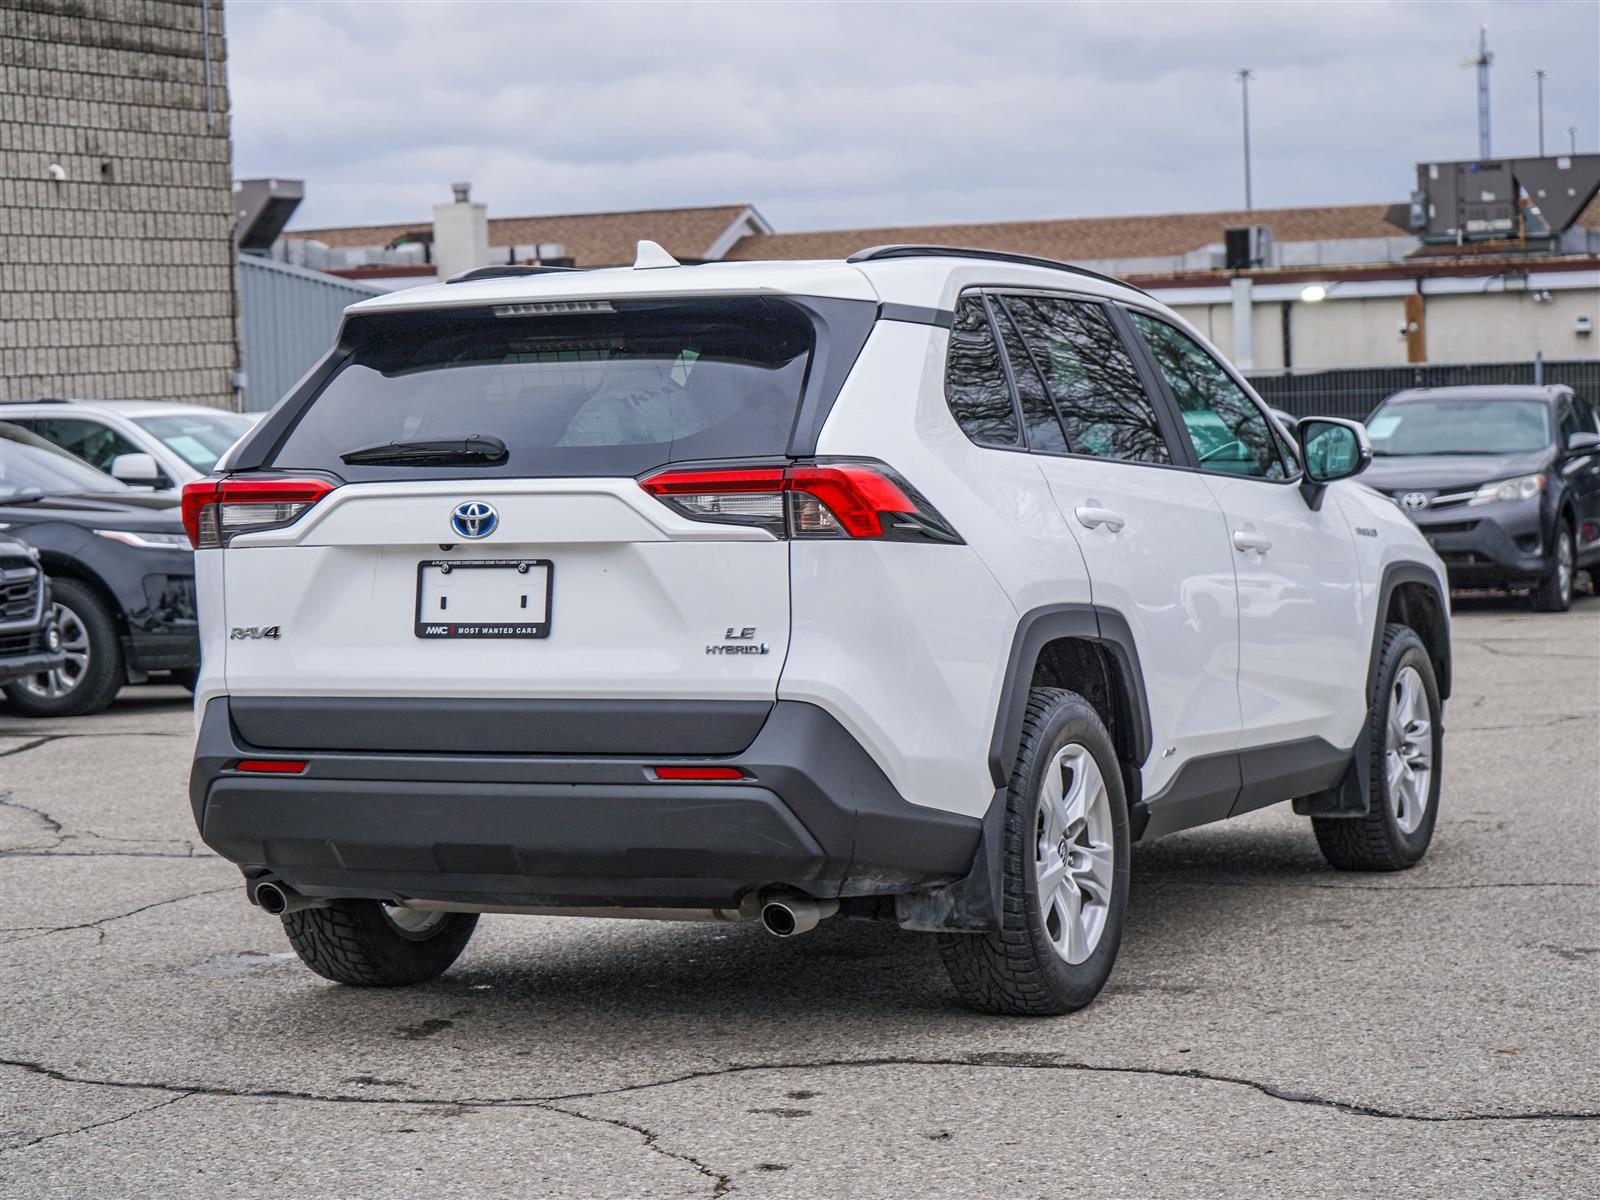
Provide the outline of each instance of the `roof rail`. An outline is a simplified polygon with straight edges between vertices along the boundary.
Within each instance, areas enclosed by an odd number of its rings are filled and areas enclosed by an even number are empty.
[[[1138,287],[1120,279],[1060,261],[1034,256],[973,248],[930,245],[892,244],[863,249],[849,256],[846,262],[855,263],[903,258],[938,257],[955,257],[991,260],[1063,271],[1109,283],[1145,295],[1149,294]]]
[[[457,274],[446,280],[446,284],[451,284],[497,278],[532,276],[548,273],[567,272],[578,270],[574,267],[520,264],[504,264],[487,266],[471,269]]]

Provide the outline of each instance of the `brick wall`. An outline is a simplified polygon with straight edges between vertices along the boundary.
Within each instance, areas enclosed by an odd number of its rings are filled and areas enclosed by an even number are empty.
[[[0,0],[0,400],[51,397],[179,399],[233,408],[237,356],[230,145],[221,0]],[[202,2],[210,6],[209,118]],[[66,170],[65,181],[51,179],[52,162]]]

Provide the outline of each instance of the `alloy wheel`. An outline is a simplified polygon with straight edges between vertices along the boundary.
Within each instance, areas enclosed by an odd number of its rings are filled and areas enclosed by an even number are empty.
[[[447,921],[451,914],[443,911],[422,910],[384,903],[379,906],[388,923],[404,936],[414,940],[422,940],[430,936]]]
[[[1427,695],[1420,674],[1415,667],[1406,665],[1398,672],[1390,692],[1386,738],[1386,775],[1389,800],[1401,832],[1410,835],[1419,828],[1427,811],[1431,789],[1432,759],[1432,724]]]
[[[90,657],[90,642],[87,628],[78,614],[56,601],[52,606],[52,612],[60,638],[60,647],[66,656],[61,665],[48,671],[36,673],[19,681],[20,686],[31,695],[47,699],[59,699],[68,695],[78,687],[87,673]]]
[[[1044,929],[1057,955],[1072,965],[1081,964],[1093,954],[1105,930],[1110,908],[1114,868],[1113,829],[1110,800],[1104,778],[1094,757],[1082,744],[1070,743],[1055,754],[1044,774],[1037,816],[1034,864],[1037,900]]]
[[[1564,600],[1570,602],[1573,590],[1575,576],[1572,538],[1563,531],[1558,537],[1556,570],[1557,574],[1558,595]]]

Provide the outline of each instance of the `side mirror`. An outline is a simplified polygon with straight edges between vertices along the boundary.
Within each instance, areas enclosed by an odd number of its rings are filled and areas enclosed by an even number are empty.
[[[1319,509],[1326,484],[1360,474],[1372,462],[1372,450],[1365,427],[1358,422],[1328,417],[1306,417],[1297,422],[1296,433],[1301,449],[1305,475],[1301,490],[1311,508]]]
[[[1589,432],[1576,432],[1569,436],[1566,447],[1569,452],[1576,453],[1588,453],[1600,448],[1600,434]]]
[[[147,453],[128,453],[115,456],[112,461],[109,474],[129,486],[156,488],[161,486],[164,481],[162,473],[154,457]]]

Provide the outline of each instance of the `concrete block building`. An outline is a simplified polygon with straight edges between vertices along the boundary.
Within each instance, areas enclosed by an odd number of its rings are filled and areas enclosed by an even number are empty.
[[[172,399],[233,407],[238,359],[231,166],[222,0],[0,0],[0,401],[57,397]]]

